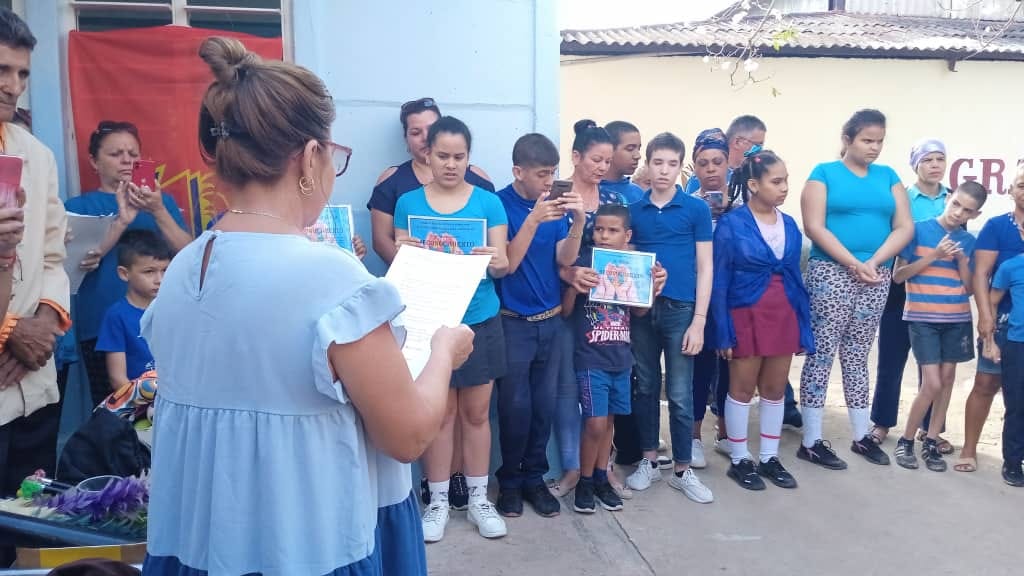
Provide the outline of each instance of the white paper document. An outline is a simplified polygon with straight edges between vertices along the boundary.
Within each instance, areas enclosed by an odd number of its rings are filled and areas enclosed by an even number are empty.
[[[106,236],[116,218],[116,215],[102,216],[87,216],[68,212],[67,217],[72,239],[66,246],[67,255],[64,262],[64,266],[70,280],[71,294],[76,294],[87,272],[80,267],[81,263],[87,256],[87,252],[98,248]]]
[[[418,377],[429,358],[431,339],[438,328],[445,326],[453,327],[459,325],[491,259],[490,255],[456,255],[402,245],[385,277],[396,286],[406,308],[397,320],[406,329],[406,339],[402,350],[413,377]]]

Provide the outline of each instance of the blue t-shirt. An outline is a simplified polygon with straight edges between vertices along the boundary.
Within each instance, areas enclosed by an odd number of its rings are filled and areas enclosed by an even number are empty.
[[[994,275],[992,282],[992,288],[1006,291],[1003,301],[1010,297],[1017,302],[1024,303],[1024,255],[1019,255],[1005,261]],[[1009,322],[1008,339],[1013,342],[1024,343],[1024,305],[1016,305],[1009,310]]]
[[[906,280],[906,299],[903,317],[904,321],[939,323],[972,322],[970,299],[959,272],[959,267],[954,257],[936,260],[916,275]],[[915,223],[915,234],[913,239],[900,253],[900,258],[910,264],[929,255],[948,233],[952,241],[960,243],[964,254],[970,259],[973,255],[975,240],[974,236],[962,228],[947,232],[937,218]]]
[[[1012,258],[1024,253],[1024,243],[1012,213],[994,217],[987,221],[979,233],[975,246],[975,251],[982,250],[997,252],[997,255],[992,274],[994,276],[1005,262]],[[997,313],[1001,316],[1009,313],[1012,305],[1012,293],[1008,293],[1001,301]]]
[[[934,198],[929,197],[921,192],[916,183],[907,188],[908,196],[911,214],[915,223],[940,217],[944,211],[947,200],[950,193],[949,189],[940,185],[940,189],[938,195]]]
[[[496,194],[475,186],[465,206],[452,213],[441,213],[434,210],[427,201],[423,186],[404,194],[398,200],[394,214],[395,229],[408,230],[408,216],[478,219],[485,219],[487,230],[508,224],[506,213],[501,201]],[[480,323],[493,317],[499,312],[499,301],[493,280],[488,275],[479,285],[463,318],[463,323],[471,325]]]
[[[568,216],[560,220],[540,224],[522,261],[515,272],[504,277],[496,284],[502,307],[521,315],[530,316],[556,308],[560,302],[560,282],[557,258],[557,244],[567,236],[569,228]],[[536,202],[524,199],[510,185],[496,193],[507,215],[509,243],[517,235]]]
[[[892,219],[896,209],[896,202],[891,188],[901,182],[893,169],[887,166],[874,164],[868,166],[867,176],[862,177],[852,173],[841,160],[816,165],[808,180],[824,183],[826,190],[826,213],[825,226],[853,256],[862,262],[870,259],[886,240],[892,231]],[[830,261],[834,260],[814,243],[809,258]],[[884,266],[891,266],[891,262],[885,262]]]
[[[146,340],[141,335],[140,322],[145,310],[132,305],[126,298],[122,298],[108,309],[102,322],[95,351],[111,353],[124,353],[126,358],[127,377],[130,381],[138,378],[147,371],[156,369],[154,359]]]
[[[633,233],[632,242],[637,251],[653,252],[669,275],[661,296],[684,302],[694,302],[696,298],[696,243],[701,242],[712,242],[713,235],[710,209],[704,201],[684,192],[680,185],[676,185],[676,193],[672,200],[660,208],[651,203],[649,192],[639,201],[630,206]]]
[[[615,181],[607,180],[602,180],[599,186],[606,189],[619,194],[625,199],[626,203],[630,204],[639,200],[644,196],[644,189],[633,183],[629,177],[625,177],[620,180]]]
[[[76,329],[81,340],[88,341],[98,337],[100,325],[106,311],[112,304],[124,297],[127,291],[127,284],[117,276],[118,247],[114,246],[101,260],[98,268],[85,276],[76,298]],[[118,213],[117,201],[114,194],[100,191],[92,191],[68,200],[65,204],[65,208],[68,212],[92,216],[104,216]],[[148,230],[160,233],[153,215],[140,211],[134,221],[128,226],[126,230]],[[183,230],[187,230],[183,217],[172,196],[165,193],[163,197],[163,203],[174,220]]]

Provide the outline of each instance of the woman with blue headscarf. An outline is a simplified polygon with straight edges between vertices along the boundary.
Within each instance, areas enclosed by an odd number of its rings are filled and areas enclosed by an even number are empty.
[[[903,320],[903,312],[906,296],[904,284],[892,283],[881,320],[879,332],[877,376],[871,411],[872,426],[871,437],[879,445],[885,440],[891,427],[897,424],[901,383],[910,348],[908,322]],[[936,218],[943,212],[950,189],[941,183],[946,174],[947,159],[945,144],[939,140],[929,138],[918,141],[912,148],[909,159],[910,165],[917,173],[917,182],[907,189],[911,215],[915,223]],[[953,448],[949,441],[939,438],[939,450],[944,454],[952,453]],[[929,420],[926,416],[923,426],[926,430]]]
[[[718,219],[728,211],[743,204],[744,200],[739,193],[730,194],[728,167],[729,147],[726,135],[721,129],[713,128],[701,131],[695,142],[692,154],[694,174],[700,186],[695,195],[705,200],[711,210],[714,227]],[[728,363],[718,356],[713,332],[714,320],[708,317],[705,330],[705,349],[694,359],[693,396],[694,418],[691,467],[706,468],[706,461],[701,434],[702,421],[707,409],[708,399],[712,390],[721,391],[722,402],[718,402],[716,393],[716,404],[721,405],[728,387]],[[725,439],[724,418],[719,418],[719,438]]]

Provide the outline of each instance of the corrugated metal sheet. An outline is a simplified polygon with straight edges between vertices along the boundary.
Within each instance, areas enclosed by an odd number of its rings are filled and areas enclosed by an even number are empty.
[[[762,18],[752,17],[735,22],[727,19],[699,22],[598,30],[566,30],[562,32],[562,54],[597,55],[643,53],[703,53],[710,47],[743,46],[752,39],[764,54],[775,54],[771,37],[777,32],[792,30],[797,36],[781,45],[778,55],[809,56],[825,56],[829,55],[926,58],[956,58],[972,55],[978,59],[1024,60],[1024,23],[1012,23],[997,38],[998,24],[986,33],[983,25],[968,19],[960,19],[827,12],[810,14],[790,14],[779,20],[769,19],[759,34]]]
[[[846,0],[846,12],[853,13],[904,16],[916,16],[977,19],[982,18],[997,20],[1009,16],[1018,5],[1017,0]],[[786,14],[826,12],[828,8],[829,0],[775,0],[774,7]],[[770,0],[759,0],[761,5],[768,5]]]

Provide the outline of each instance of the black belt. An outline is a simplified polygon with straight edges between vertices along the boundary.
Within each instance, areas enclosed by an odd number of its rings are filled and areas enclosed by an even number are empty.
[[[560,314],[562,309],[561,304],[551,309],[537,314],[526,316],[507,309],[501,309],[500,312],[502,316],[526,320],[528,322],[537,322],[549,319]]]

